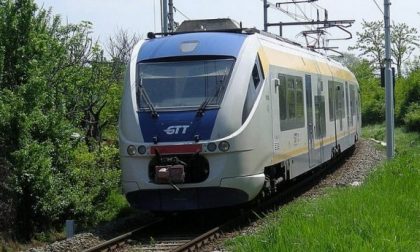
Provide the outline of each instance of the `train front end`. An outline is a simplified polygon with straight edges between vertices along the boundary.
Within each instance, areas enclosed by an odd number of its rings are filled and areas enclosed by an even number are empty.
[[[247,45],[247,35],[231,33],[204,32],[181,34],[142,41],[135,47],[127,73],[120,117],[120,149],[123,189],[130,204],[135,208],[156,211],[174,211],[211,208],[229,206],[244,203],[255,197],[261,189],[264,182],[264,174],[255,169],[263,162],[257,157],[251,158],[257,138],[243,136],[246,132],[243,117],[243,107],[246,98],[247,88],[257,52],[250,55],[241,56],[244,47],[258,48],[258,45]],[[240,83],[244,83],[245,88],[239,88]]]

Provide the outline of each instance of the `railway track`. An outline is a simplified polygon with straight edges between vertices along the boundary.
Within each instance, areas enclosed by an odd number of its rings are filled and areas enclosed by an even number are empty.
[[[293,182],[280,189],[281,192],[270,198],[265,200],[257,206],[240,212],[237,209],[236,214],[227,214],[226,219],[212,225],[208,223],[194,232],[190,231],[197,227],[194,218],[190,219],[184,216],[186,219],[179,221],[176,217],[171,220],[160,218],[154,220],[125,234],[121,235],[89,249],[84,252],[105,251],[144,251],[148,252],[159,251],[169,251],[173,252],[190,251],[198,251],[207,244],[217,239],[226,232],[243,227],[254,221],[262,216],[267,212],[284,204],[292,200],[308,190],[318,183],[324,177],[336,169],[338,160],[327,167],[321,167],[314,170],[311,174]],[[182,229],[181,225],[185,225]]]
[[[173,252],[190,251],[196,251],[203,246],[221,236],[221,227],[215,227],[203,233],[197,234],[186,234],[167,236],[166,235],[146,238],[147,236],[143,235],[138,237],[139,233],[159,224],[163,222],[163,218],[162,218],[151,221],[151,222],[124,234],[118,236],[88,249],[83,252],[112,251],[141,251],[145,252],[160,251],[169,251]],[[133,244],[133,240],[135,240],[136,244]]]
[[[114,250],[118,248],[120,248],[125,245],[127,241],[137,233],[163,221],[162,217],[156,219],[152,220],[148,223],[143,225],[128,232],[106,241],[88,249],[83,251],[86,252],[107,251]]]

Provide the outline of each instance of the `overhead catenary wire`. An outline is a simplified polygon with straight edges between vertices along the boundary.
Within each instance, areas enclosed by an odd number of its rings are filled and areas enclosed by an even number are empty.
[[[312,6],[314,6],[316,8],[322,9],[323,10],[327,10],[325,8],[314,2],[311,2]]]
[[[281,12],[283,13],[289,17],[296,21],[303,21],[301,20],[307,21],[311,21],[310,19],[304,16],[299,16],[301,15],[294,14],[280,7],[276,7],[276,4],[275,4],[271,2],[267,1],[268,7]],[[305,25],[306,28],[311,29],[312,27]],[[262,1],[264,0],[259,0]]]
[[[188,20],[192,20],[190,18],[177,8],[174,6],[173,9],[180,14],[185,18]]]
[[[154,19],[154,32],[156,32],[156,1],[153,1],[153,5]]]
[[[277,8],[274,3],[267,1],[268,7],[281,12],[285,14],[296,21],[300,21],[303,20],[310,21],[303,16],[298,15],[290,13],[289,11],[282,8]],[[259,0],[262,1],[264,0]]]
[[[384,13],[384,12],[378,3],[377,0],[373,0],[373,2],[374,2],[376,6],[383,15]]]
[[[294,3],[296,4],[294,5],[298,8],[305,18],[305,19],[310,20],[310,19],[302,9],[299,4]],[[292,0],[292,2],[295,2],[295,0]]]

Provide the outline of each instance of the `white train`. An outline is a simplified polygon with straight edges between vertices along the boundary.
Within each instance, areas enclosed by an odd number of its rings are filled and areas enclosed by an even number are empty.
[[[208,31],[199,32],[184,32],[140,41],[134,48],[127,72],[119,124],[121,165],[123,190],[132,207],[156,211],[174,211],[211,208],[237,205],[251,201],[263,192],[273,191],[279,183],[295,178],[328,161],[355,144],[361,131],[360,101],[359,86],[353,74],[340,64],[327,57],[280,38],[256,30],[236,29],[229,28],[225,31]],[[198,25],[191,23],[187,27],[198,27],[202,30],[205,25],[214,23],[201,20]]]

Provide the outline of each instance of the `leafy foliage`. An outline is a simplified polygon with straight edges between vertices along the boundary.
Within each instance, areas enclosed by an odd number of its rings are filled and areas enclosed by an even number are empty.
[[[367,58],[370,63],[374,65],[377,70],[384,66],[384,25],[383,21],[375,21],[369,22],[364,20],[362,23],[363,32],[356,32],[357,40],[356,45],[348,48],[351,50],[356,50],[361,51],[359,55]],[[417,29],[409,26],[404,23],[393,23],[391,27],[391,51],[393,62],[397,67],[397,73],[400,78],[402,75],[402,64],[408,60],[415,49],[420,45],[418,41]]]
[[[408,106],[408,111],[404,118],[404,122],[408,129],[414,131],[420,132],[420,104],[418,103],[411,103],[409,107]]]
[[[420,46],[418,42],[419,37],[418,37],[416,28],[410,27],[406,23],[401,23],[397,24],[393,23],[392,28],[391,41],[392,39],[392,46],[391,50],[397,69],[398,76],[401,77],[402,75],[402,69],[401,69],[403,62],[407,61],[410,57],[415,49]]]
[[[383,43],[384,39],[383,26],[383,21],[374,21],[370,22],[363,20],[362,25],[363,32],[356,32],[357,40],[356,45],[348,48],[351,50],[360,50],[360,56],[366,57],[369,61],[369,63],[374,64],[375,68],[379,68],[383,66],[384,54],[384,48]]]
[[[120,172],[116,135],[119,101],[122,92],[121,77],[125,68],[112,69],[113,62],[106,59],[101,48],[91,37],[91,22],[83,22],[76,24],[62,24],[60,18],[51,14],[51,10],[38,9],[32,0],[0,0],[0,81],[0,149],[0,174],[7,174],[0,182],[0,194],[2,202],[9,202],[7,207],[0,206],[0,212],[4,209],[15,209],[8,212],[10,223],[16,223],[14,232],[20,238],[29,239],[34,233],[61,227],[64,219],[75,219],[82,225],[89,225],[116,215],[121,208],[128,205],[118,193]],[[0,229],[12,227],[0,220]]]

